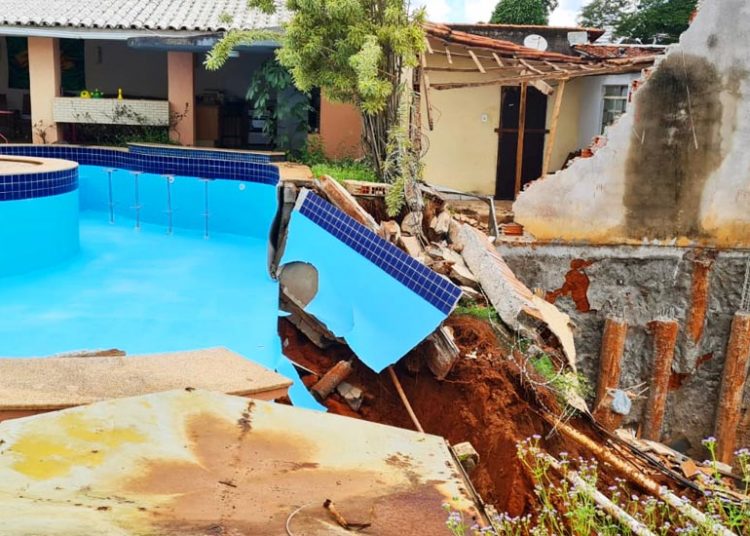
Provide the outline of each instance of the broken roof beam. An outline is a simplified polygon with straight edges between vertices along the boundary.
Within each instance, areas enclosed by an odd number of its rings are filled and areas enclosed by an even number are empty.
[[[467,49],[470,56],[474,62],[480,72],[484,74],[486,73],[486,71],[482,64],[476,55],[471,49]]]

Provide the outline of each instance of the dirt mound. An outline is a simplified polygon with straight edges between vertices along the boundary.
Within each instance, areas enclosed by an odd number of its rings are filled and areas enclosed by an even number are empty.
[[[484,322],[469,315],[450,318],[449,324],[454,330],[457,343],[463,354],[475,352],[480,356],[485,352],[494,358],[460,359],[447,380],[440,382],[426,370],[412,375],[401,365],[396,367],[397,374],[418,418],[426,432],[443,436],[452,444],[469,440],[479,453],[481,461],[471,479],[484,500],[513,515],[525,514],[534,503],[532,482],[516,456],[516,443],[535,434],[543,435],[548,427],[535,411],[531,401],[538,395],[518,380],[518,373],[513,363],[501,357],[493,330]],[[334,394],[325,402],[330,412],[409,429],[414,428],[387,373],[377,374],[355,360],[354,373],[347,381],[363,389],[366,394],[365,402],[359,412],[352,411],[341,398]],[[285,320],[280,320],[280,330],[286,353],[292,360],[320,374],[328,370],[336,361],[353,357],[351,351],[343,345],[336,345],[321,351]],[[575,445],[565,445],[559,435],[542,442],[551,451],[568,450],[573,456],[577,454]],[[555,407],[557,401],[551,396],[542,402],[548,407]]]

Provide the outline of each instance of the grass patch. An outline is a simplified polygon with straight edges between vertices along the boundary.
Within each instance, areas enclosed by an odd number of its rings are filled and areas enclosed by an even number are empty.
[[[330,176],[340,182],[346,180],[352,180],[370,182],[378,182],[377,177],[373,169],[365,163],[354,161],[330,161],[328,162],[315,164],[311,166],[314,176],[318,177],[324,175]]]
[[[474,303],[464,305],[459,305],[455,310],[455,314],[472,316],[479,319],[495,323],[500,323],[500,318],[495,309],[491,307],[478,305]]]
[[[529,359],[529,362],[535,370],[553,390],[562,395],[562,402],[566,393],[576,394],[584,399],[590,396],[593,392],[586,378],[581,374],[568,370],[560,372],[550,356],[544,352]]]

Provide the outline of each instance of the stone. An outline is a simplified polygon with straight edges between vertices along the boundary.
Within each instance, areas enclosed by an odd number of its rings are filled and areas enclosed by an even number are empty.
[[[423,218],[423,214],[420,212],[411,212],[406,215],[401,224],[401,231],[405,234],[411,236],[419,236],[421,232]]]
[[[343,382],[338,385],[336,389],[338,393],[346,402],[352,410],[357,411],[361,408],[364,399],[362,389],[358,388],[347,382]]]
[[[393,220],[381,222],[381,229],[383,234],[383,238],[388,241],[392,243],[397,244],[401,238],[401,229],[398,223]]]
[[[452,448],[455,454],[465,471],[470,474],[476,469],[480,462],[480,456],[476,450],[470,442],[463,442],[455,444]]]
[[[434,233],[438,237],[443,238],[447,237],[449,232],[452,219],[450,212],[444,210],[434,217],[430,222],[430,228]]]
[[[411,256],[416,259],[420,260],[420,262],[424,262],[425,258],[425,252],[418,238],[414,236],[402,236],[400,240],[400,244],[403,249]]]
[[[461,264],[454,264],[451,268],[450,277],[461,285],[469,287],[478,287],[478,282],[477,280],[469,268],[462,262]]]
[[[467,286],[460,286],[464,297],[474,302],[478,302],[484,298],[483,294],[479,291],[471,287]]]

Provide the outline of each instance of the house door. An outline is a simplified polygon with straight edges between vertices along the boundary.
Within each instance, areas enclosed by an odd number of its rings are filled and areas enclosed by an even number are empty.
[[[501,93],[501,104],[498,157],[496,179],[496,199],[513,200],[515,196],[516,158],[517,154],[520,101],[521,87],[503,87]],[[546,130],[547,96],[529,85],[527,95],[522,174],[522,186],[540,177],[542,171]]]

